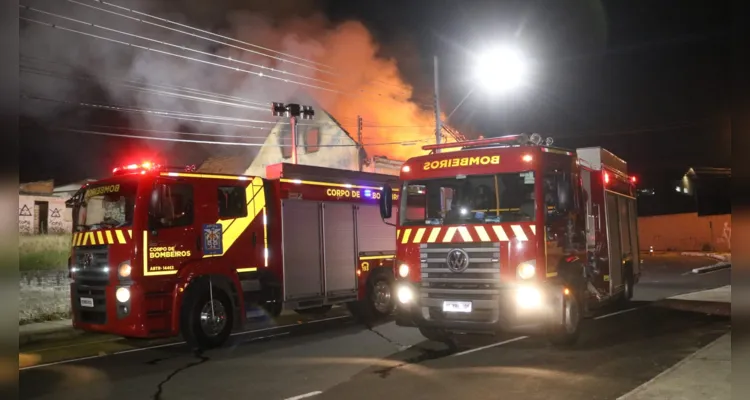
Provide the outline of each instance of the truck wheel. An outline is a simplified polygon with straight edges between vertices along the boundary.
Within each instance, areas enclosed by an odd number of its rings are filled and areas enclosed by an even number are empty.
[[[352,315],[356,318],[363,321],[368,322],[379,320],[391,315],[395,309],[396,305],[393,289],[394,283],[393,277],[386,273],[374,273],[367,282],[366,294],[366,298],[360,301],[347,303],[347,307]]]
[[[295,312],[301,315],[323,315],[325,314],[332,309],[332,305],[325,305],[317,307],[302,309],[295,309]]]
[[[549,334],[548,340],[552,344],[558,346],[570,346],[576,343],[580,335],[582,315],[582,311],[578,292],[571,292],[564,302],[564,314],[565,320],[563,325],[554,327]]]
[[[227,294],[217,286],[213,286],[213,297],[212,299],[208,281],[202,281],[190,286],[183,303],[180,321],[182,334],[187,343],[193,348],[204,349],[219,347],[226,341],[230,334],[233,326],[233,306]]]
[[[625,307],[629,306],[630,301],[633,296],[633,291],[635,283],[634,275],[629,268],[624,271],[624,290],[619,300],[620,306]]]

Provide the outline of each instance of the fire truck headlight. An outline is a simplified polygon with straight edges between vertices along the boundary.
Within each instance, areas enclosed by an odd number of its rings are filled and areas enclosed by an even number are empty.
[[[130,277],[131,273],[131,269],[132,269],[129,263],[124,263],[120,265],[118,269],[118,273],[120,278],[126,278]]]
[[[399,266],[398,273],[401,278],[406,278],[409,274],[409,266],[406,264],[402,264]]]
[[[116,299],[121,303],[125,303],[129,301],[130,299],[130,292],[129,288],[125,287],[121,287],[116,290],[115,296],[116,294]]]
[[[541,307],[542,303],[542,295],[539,289],[535,287],[529,286],[523,286],[517,289],[516,296],[516,302],[520,309],[521,308],[528,309]]]
[[[534,277],[536,272],[535,269],[535,263],[532,259],[532,261],[527,261],[522,263],[518,265],[517,270],[517,274],[519,278],[524,280],[529,279]]]
[[[408,286],[404,285],[402,285],[398,288],[397,295],[397,296],[399,300],[402,304],[407,304],[411,302],[413,298],[413,293],[412,289]]]

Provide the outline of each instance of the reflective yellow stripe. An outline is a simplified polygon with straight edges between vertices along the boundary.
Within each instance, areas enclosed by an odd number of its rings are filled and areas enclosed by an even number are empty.
[[[492,240],[491,239],[486,230],[483,226],[476,226],[475,229],[480,239],[480,241],[485,242],[489,242]]]
[[[536,235],[536,227],[535,225],[531,225],[530,228],[532,232],[532,234]]]
[[[467,228],[462,226],[458,227],[458,231],[460,234],[464,242],[473,242],[473,240]]]
[[[108,230],[108,231],[105,232],[106,237],[107,241],[107,244],[111,245],[114,244],[114,240],[112,234],[112,232]]]
[[[257,271],[257,268],[255,267],[250,267],[248,268],[239,268],[236,270],[238,273],[247,272],[253,272]]]
[[[558,273],[556,272],[547,272],[546,275],[546,277],[554,277],[558,275]]]
[[[451,241],[457,230],[457,228],[455,227],[449,227],[447,231],[445,236],[443,239],[443,243],[447,243]]]
[[[399,229],[397,229],[396,233],[397,239],[396,237],[397,241],[400,239],[400,234],[401,230]]]
[[[428,238],[427,243],[434,243],[437,239],[441,230],[441,228],[437,227],[433,228],[432,228],[431,232]]]
[[[98,244],[102,245],[105,244],[104,240],[104,236],[102,232],[103,231],[97,231],[96,234],[97,234]]]
[[[73,233],[71,240],[71,246],[75,246],[75,244],[78,233]]]
[[[84,246],[91,244],[91,245],[95,244],[95,237],[93,232],[86,232],[85,235],[83,243]]]
[[[264,243],[264,266],[268,268],[268,247],[267,226],[267,214],[265,206],[263,209],[263,215]]]
[[[133,239],[132,238],[133,234],[132,230],[128,230],[128,232],[127,230],[129,238]]]
[[[505,242],[509,241],[509,240],[502,226],[496,225],[492,227],[500,242]]]
[[[404,230],[404,234],[401,242],[402,244],[406,244],[408,242],[412,229],[408,228]]]
[[[174,172],[163,172],[159,175],[163,176],[182,177],[213,179],[240,180],[244,180],[248,181],[254,178],[246,176],[230,175],[196,173]]]
[[[118,240],[119,244],[125,244],[126,242],[126,240],[122,230],[116,230],[115,233]]]
[[[365,256],[358,258],[361,260],[366,260],[385,259],[392,259],[396,256],[392,255],[381,255],[379,256]]]
[[[522,241],[527,241],[528,239],[521,226],[519,225],[512,225],[511,228],[513,231],[515,235],[517,240]]]
[[[420,243],[426,230],[426,228],[419,228],[417,231],[413,242],[416,243]]]
[[[300,180],[292,179],[280,179],[280,182],[286,183],[303,184],[313,185],[318,186],[322,186],[339,187],[346,188],[367,189],[382,190],[382,187],[366,186],[357,185],[334,183],[315,181]],[[394,187],[392,190],[396,192],[400,190]]]
[[[82,240],[84,235],[83,233],[79,233],[76,239],[76,246],[80,246],[82,244]]]
[[[219,220],[215,223],[222,225],[222,253],[218,255],[203,255],[204,258],[224,255],[261,212],[266,207],[265,196],[262,179],[256,177],[246,188],[246,200],[247,216],[233,219]]]

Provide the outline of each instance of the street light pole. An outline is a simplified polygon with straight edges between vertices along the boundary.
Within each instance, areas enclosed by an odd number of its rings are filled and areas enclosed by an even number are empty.
[[[438,62],[438,57],[434,55],[434,98],[435,120],[435,134],[436,144],[441,144],[442,128],[440,112],[439,97],[439,85]],[[436,149],[435,152],[440,152],[440,149]]]

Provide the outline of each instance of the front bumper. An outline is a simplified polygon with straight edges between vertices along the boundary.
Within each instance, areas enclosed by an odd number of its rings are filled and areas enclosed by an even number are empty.
[[[436,328],[459,333],[489,333],[506,332],[537,333],[563,324],[564,320],[563,314],[565,298],[564,287],[550,284],[541,284],[518,286],[508,286],[500,289],[491,298],[477,299],[470,295],[453,295],[448,298],[436,298],[420,291],[419,287],[406,282],[398,282],[412,290],[411,301],[405,304],[399,300],[396,312],[396,324],[402,326]],[[463,301],[472,303],[471,312],[443,312],[443,303],[447,301]],[[538,301],[529,301],[529,296],[522,295],[535,292],[539,295]]]
[[[142,288],[137,285],[130,285],[130,299],[125,303],[119,302],[116,297],[116,291],[119,286],[110,285],[106,286],[94,287],[71,283],[71,306],[73,317],[73,327],[84,331],[118,335],[118,336],[142,338],[155,337],[149,330],[149,326],[143,322],[147,320],[142,310],[144,295]],[[86,307],[82,305],[81,298],[88,298],[93,299],[93,307]]]

